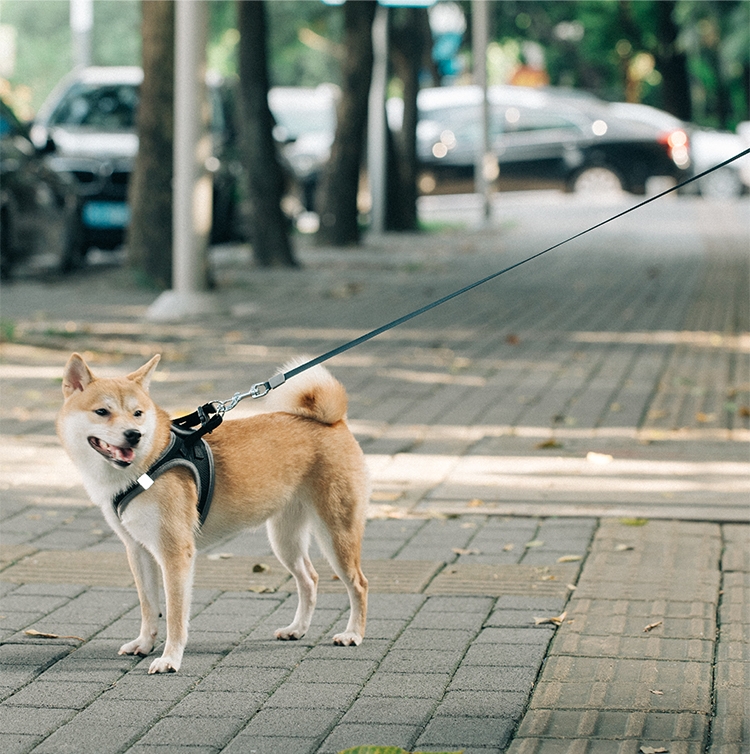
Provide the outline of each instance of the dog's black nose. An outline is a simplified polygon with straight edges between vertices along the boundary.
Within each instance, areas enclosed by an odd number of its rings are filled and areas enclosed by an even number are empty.
[[[139,442],[142,436],[139,430],[129,429],[124,431],[124,437],[131,447],[135,447]]]

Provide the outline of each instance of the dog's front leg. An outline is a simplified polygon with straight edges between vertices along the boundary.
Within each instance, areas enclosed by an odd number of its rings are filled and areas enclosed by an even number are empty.
[[[143,546],[130,539],[126,544],[128,559],[134,578],[140,601],[141,615],[141,626],[139,635],[136,639],[123,645],[119,651],[119,655],[148,655],[152,650],[157,636],[159,612],[159,568],[153,556]]]
[[[149,669],[149,674],[179,671],[187,639],[195,556],[195,549],[192,542],[170,542],[163,550],[161,564],[166,600],[166,609],[167,631],[165,647],[161,657],[153,661]]]

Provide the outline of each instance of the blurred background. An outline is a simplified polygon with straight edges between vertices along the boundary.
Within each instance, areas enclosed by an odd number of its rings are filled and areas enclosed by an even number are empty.
[[[593,199],[650,193],[681,181],[750,146],[750,3],[745,0],[502,0],[433,1],[212,0],[207,2],[205,116],[212,152],[204,163],[212,181],[211,243],[250,242],[255,263],[265,266],[295,266],[294,237],[306,233],[332,245],[356,245],[364,230],[425,230],[418,207],[427,196],[535,190],[562,191]],[[172,95],[175,44],[173,0],[0,0],[0,89],[3,147],[2,270],[5,277],[22,262],[43,253],[63,273],[80,268],[92,251],[127,251],[129,264],[156,287],[169,287],[172,261],[160,250],[171,246]],[[733,199],[749,193],[750,167],[747,157],[685,189],[707,199]],[[386,128],[379,141],[372,142],[381,108]],[[260,231],[260,225],[279,228],[275,235]]]

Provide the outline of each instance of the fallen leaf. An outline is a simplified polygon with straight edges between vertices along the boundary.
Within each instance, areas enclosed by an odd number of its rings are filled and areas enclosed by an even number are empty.
[[[577,586],[573,584],[568,584],[567,583],[566,588],[571,591],[575,591],[577,588]]]
[[[566,555],[558,558],[557,562],[562,563],[577,562],[583,560],[582,556],[576,555]]]
[[[520,343],[520,339],[518,335],[514,334],[508,334],[505,339],[507,344],[512,345],[517,345]]]
[[[620,524],[628,526],[643,526],[648,523],[648,519],[644,518],[620,518]]]
[[[634,550],[634,546],[626,544],[617,544],[614,549],[616,552],[620,552]]]
[[[602,453],[592,452],[588,452],[586,456],[586,460],[591,463],[598,465],[605,465],[611,463],[614,459],[612,455]]]
[[[467,548],[469,549],[461,548],[452,548],[452,552],[458,555],[477,555],[481,554],[481,551],[475,548]]]
[[[664,692],[660,690],[650,689],[649,688],[649,692],[652,694],[660,696],[664,695]]]
[[[264,563],[258,563],[253,566],[252,571],[254,573],[262,573],[266,572],[270,570],[270,566]]]
[[[549,449],[560,448],[564,446],[553,438],[547,440],[536,444],[534,449]]]
[[[233,553],[212,553],[207,556],[207,559],[211,561],[216,561],[225,559],[229,559],[233,557]]]
[[[639,750],[642,754],[668,754],[669,750],[664,747],[658,747],[656,748],[648,746],[641,746]]]
[[[512,551],[514,548],[514,544],[512,543],[508,543],[503,546],[503,551],[508,552]]]
[[[248,587],[248,591],[255,593],[261,594],[266,593],[275,593],[276,589],[268,586],[253,585]]]
[[[749,418],[750,416],[750,406],[749,406],[744,405],[739,407],[738,412],[737,411],[739,417],[745,418]]]
[[[649,632],[663,624],[663,621],[657,621],[657,622],[649,624],[648,625],[644,627],[643,632]]]
[[[715,413],[711,413],[697,412],[695,416],[696,420],[700,423],[708,423],[713,421],[717,418]]]
[[[371,500],[381,502],[394,502],[400,498],[402,494],[401,492],[396,492],[376,491],[371,494]]]
[[[528,542],[524,545],[525,547],[526,548],[533,548],[540,547],[544,545],[544,541],[540,540],[533,540]]]
[[[28,629],[23,632],[26,635],[37,638],[56,639],[73,639],[83,642],[86,640],[81,637],[73,635],[59,635],[52,633],[42,632],[32,629]]]
[[[474,499],[473,499],[467,503],[467,507],[479,507],[485,504],[483,500],[476,498]]]
[[[552,624],[556,626],[560,626],[563,622],[567,614],[568,613],[564,612],[561,615],[544,618],[534,618],[534,622],[536,626],[541,625],[548,624]]]

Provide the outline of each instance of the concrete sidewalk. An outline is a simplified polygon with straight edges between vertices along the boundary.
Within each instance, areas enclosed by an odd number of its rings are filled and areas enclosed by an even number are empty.
[[[139,629],[137,601],[122,547],[87,498],[53,434],[61,368],[71,350],[85,352],[96,372],[115,374],[135,368],[158,350],[164,357],[152,393],[174,416],[268,378],[289,356],[319,353],[537,251],[617,211],[556,197],[498,203],[492,229],[370,239],[359,251],[301,248],[302,272],[251,269],[242,248],[216,248],[213,259],[226,316],[170,326],[145,323],[143,316],[154,295],[132,287],[123,269],[97,266],[70,280],[22,279],[2,289],[3,391],[0,558],[0,750],[6,752],[331,754],[357,745],[392,745],[411,750],[524,753],[661,751],[736,754],[750,750],[750,332],[748,264],[750,204],[681,199],[656,203],[333,360],[330,366],[350,392],[350,422],[367,455],[375,486],[365,538],[364,569],[372,587],[367,637],[358,649],[329,644],[346,619],[347,597],[322,562],[319,602],[310,635],[295,643],[273,642],[273,630],[288,621],[297,601],[285,571],[273,559],[263,531],[235,537],[199,556],[190,640],[180,674],[156,677],[145,674],[151,659],[117,657],[116,650]],[[261,409],[247,400],[232,413],[237,416]]]

